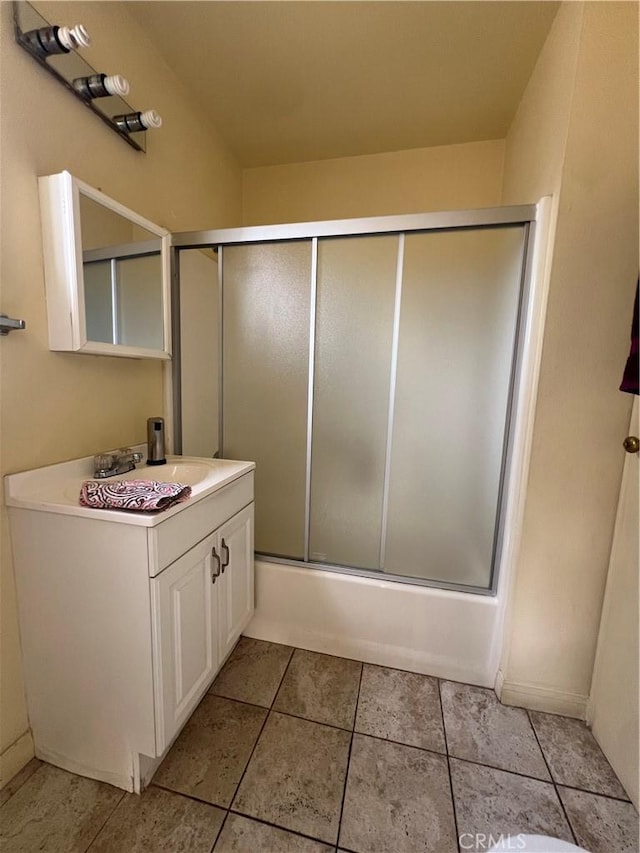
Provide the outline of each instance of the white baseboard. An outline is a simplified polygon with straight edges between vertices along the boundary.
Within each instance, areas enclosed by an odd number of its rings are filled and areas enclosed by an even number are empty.
[[[0,788],[4,787],[34,756],[34,746],[31,732],[27,731],[9,746],[0,756]]]
[[[500,671],[496,678],[495,690],[500,700],[503,704],[585,720],[587,715],[588,696],[543,687],[535,685],[506,681]]]

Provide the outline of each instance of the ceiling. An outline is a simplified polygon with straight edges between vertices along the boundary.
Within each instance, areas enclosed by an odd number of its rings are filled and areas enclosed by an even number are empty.
[[[210,116],[243,167],[247,167],[341,157],[504,137],[558,8],[557,2],[429,2],[394,0],[383,2],[265,2],[189,0],[154,2],[127,3],[128,10],[143,25],[171,67]]]

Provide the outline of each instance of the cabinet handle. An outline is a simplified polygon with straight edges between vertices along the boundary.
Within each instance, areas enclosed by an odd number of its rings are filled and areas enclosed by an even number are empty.
[[[221,571],[221,563],[219,555],[217,553],[215,546],[211,550],[212,561],[215,561],[217,568],[215,572],[212,565],[212,584],[215,584],[216,578],[220,575]]]
[[[225,553],[222,564],[221,570],[223,574],[230,561],[230,550],[225,542],[224,537],[221,541],[221,548]]]

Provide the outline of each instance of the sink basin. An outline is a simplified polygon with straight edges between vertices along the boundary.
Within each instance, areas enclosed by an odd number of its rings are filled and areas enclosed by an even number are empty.
[[[131,523],[151,525],[184,507],[185,502],[156,515],[126,512],[119,510],[97,510],[79,506],[79,496],[82,483],[93,478],[93,456],[5,477],[5,492],[7,505],[11,506],[81,515],[88,513],[95,518],[102,516],[111,520],[120,520],[124,517]],[[132,471],[102,480],[106,484],[121,480],[141,479],[184,484],[191,487],[191,501],[198,500],[229,483],[253,469],[254,463],[223,459],[169,456],[166,464],[157,466],[139,465]]]
[[[212,474],[212,466],[191,462],[181,461],[179,462],[169,462],[165,465],[159,466],[141,466],[136,473],[136,478],[143,479],[149,478],[161,482],[178,482],[185,485],[196,486]],[[212,460],[214,464],[214,471],[217,460]]]
[[[167,464],[158,466],[138,465],[135,469],[124,474],[101,479],[100,482],[107,484],[124,480],[148,480],[169,483],[177,483],[190,486],[193,494],[197,494],[208,481],[213,482],[224,469],[224,464],[229,460],[188,461],[176,458],[167,461]],[[64,484],[64,494],[69,500],[77,501],[82,483],[87,479],[94,479],[90,476],[80,479],[74,478]]]
[[[213,464],[189,461],[168,460],[167,464],[154,466],[146,465],[138,465],[136,469],[122,475],[106,478],[102,482],[111,482],[117,480],[130,480],[137,479],[161,482],[178,483],[194,487],[206,480],[219,467],[219,463],[223,463],[228,460],[210,460]]]

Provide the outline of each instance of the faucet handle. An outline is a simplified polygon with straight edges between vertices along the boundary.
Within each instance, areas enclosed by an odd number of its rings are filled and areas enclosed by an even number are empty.
[[[113,468],[115,464],[114,454],[99,454],[94,457],[94,472],[96,473],[107,471]]]
[[[97,467],[103,468],[107,468],[112,467],[115,461],[115,456],[112,454],[99,454],[94,457],[94,462]]]
[[[129,447],[122,447],[115,453],[116,461],[123,459],[129,460],[135,463],[141,462],[144,455],[140,452],[135,452]]]

